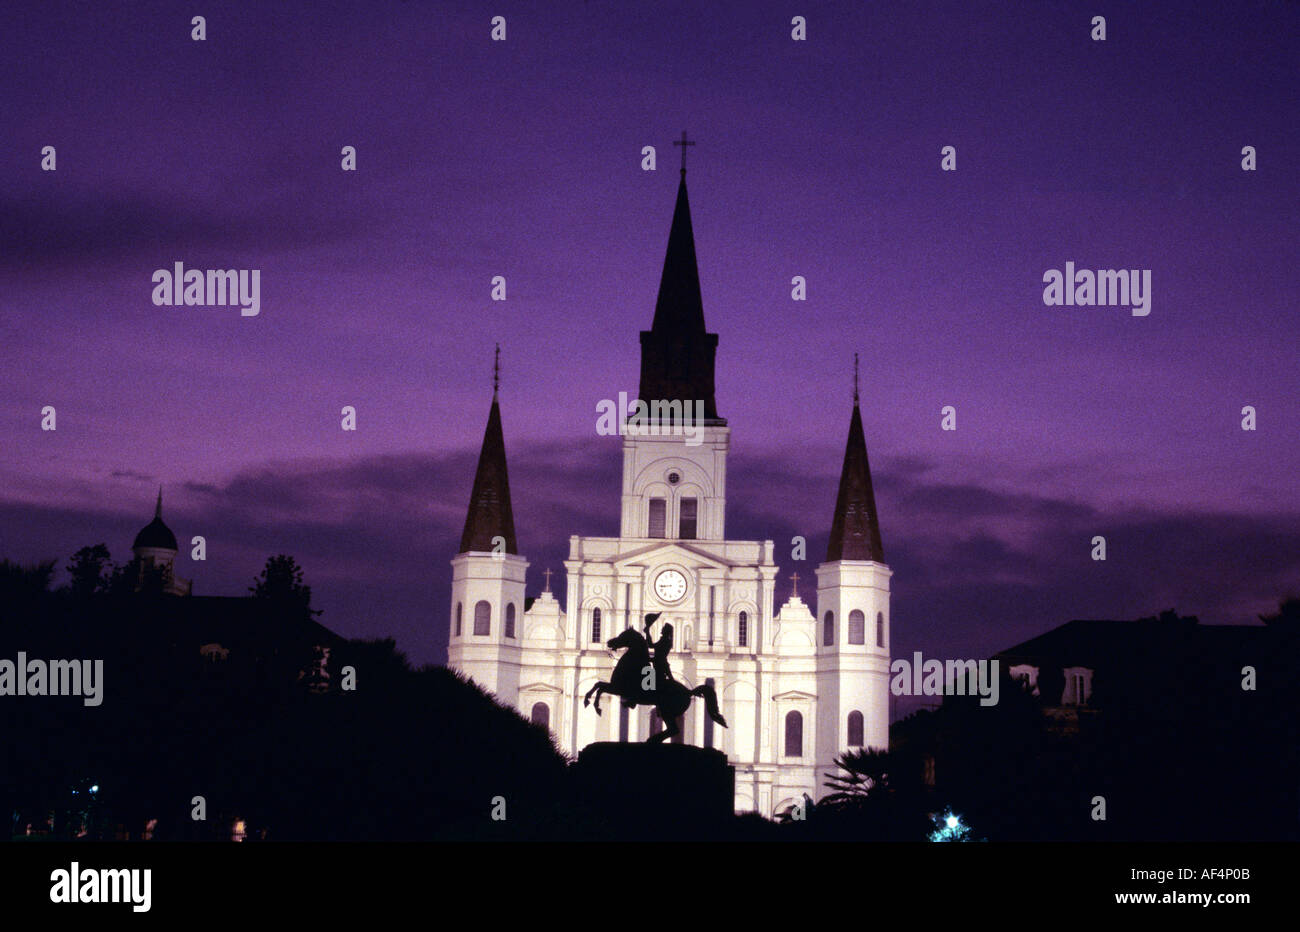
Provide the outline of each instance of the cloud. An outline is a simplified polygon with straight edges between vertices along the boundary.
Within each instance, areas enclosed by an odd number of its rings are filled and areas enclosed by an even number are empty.
[[[1140,510],[1107,511],[1058,497],[929,480],[934,471],[924,462],[885,459],[874,476],[888,563],[891,567],[893,652],[945,657],[983,657],[1077,617],[1133,618],[1173,606],[1208,623],[1247,622],[1300,585],[1300,526],[1293,517]],[[478,452],[466,450],[443,455],[393,454],[344,461],[310,460],[266,464],[215,483],[185,483],[166,498],[165,517],[184,546],[195,533],[208,539],[208,562],[184,567],[198,594],[242,595],[270,554],[292,553],[303,567],[324,623],[347,636],[394,636],[416,661],[444,661],[450,609],[450,561],[458,546]],[[530,562],[528,594],[540,592],[544,568],[557,571],[551,586],[564,600],[563,564],[570,534],[616,535],[621,507],[619,450],[588,452],[566,444],[510,447],[510,480],[521,552]],[[824,556],[838,478],[838,464],[814,474],[797,454],[735,455],[729,464],[728,538],[776,541],[778,608],[789,592],[789,573],[799,571],[806,599],[813,592],[815,568]],[[151,503],[132,502],[130,513],[0,501],[0,555],[27,561],[56,555],[62,564],[79,546],[103,540],[121,561],[135,532],[152,517]],[[808,538],[807,563],[792,563],[789,541],[795,534]],[[1107,537],[1108,560],[1090,560],[1092,536]]]
[[[155,263],[206,253],[290,248],[323,244],[353,238],[370,226],[350,213],[348,224],[332,222],[290,193],[273,200],[236,209],[223,204],[137,192],[107,191],[68,192],[60,189],[21,196],[0,196],[0,267],[18,270],[76,266],[137,256]]]

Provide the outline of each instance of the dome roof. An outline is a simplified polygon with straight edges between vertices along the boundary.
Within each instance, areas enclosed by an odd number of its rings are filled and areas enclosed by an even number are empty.
[[[148,548],[168,549],[174,551],[178,550],[176,537],[169,527],[164,523],[161,517],[161,489],[160,487],[153,520],[138,533],[131,549]]]
[[[133,549],[146,548],[154,548],[178,550],[177,541],[175,535],[160,517],[156,517],[138,533],[133,544]]]

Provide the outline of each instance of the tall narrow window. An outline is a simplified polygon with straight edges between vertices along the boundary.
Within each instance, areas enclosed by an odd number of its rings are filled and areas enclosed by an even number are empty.
[[[785,757],[802,757],[803,724],[801,712],[796,711],[789,711],[785,718]]]
[[[694,497],[681,499],[680,506],[680,517],[679,538],[689,540],[697,539],[697,518],[698,500]]]
[[[475,636],[486,636],[490,635],[490,622],[491,608],[489,602],[482,600],[475,604],[474,628],[473,632]]]
[[[738,626],[738,646],[743,647],[748,647],[748,617],[747,613],[743,611],[739,613]]]
[[[512,639],[516,637],[516,611],[514,603],[509,603],[506,608],[505,625],[505,636]]]
[[[884,634],[884,620],[883,613],[878,612],[876,620],[876,646],[881,647],[885,647]]]
[[[864,744],[864,721],[862,713],[858,711],[851,711],[848,717],[847,724],[847,733],[848,731],[847,743],[849,747],[862,747]]]
[[[850,615],[849,622],[848,643],[856,645],[865,644],[865,618],[864,613],[859,610],[853,610]]]
[[[456,636],[461,636],[462,632],[463,603],[458,602],[456,606],[455,619],[455,632]]]
[[[835,624],[833,612],[827,611],[824,617],[824,644],[831,647],[834,643]]]
[[[549,706],[544,702],[537,702],[532,706],[530,718],[532,723],[536,724],[549,728],[549,719],[550,713]]]
[[[664,538],[666,522],[666,500],[661,498],[653,498],[649,500],[648,527],[648,538]]]
[[[595,644],[601,643],[601,612],[600,608],[594,608],[592,612],[591,641]]]

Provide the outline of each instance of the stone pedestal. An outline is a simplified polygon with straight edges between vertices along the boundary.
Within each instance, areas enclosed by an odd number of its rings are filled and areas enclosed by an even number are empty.
[[[724,832],[734,819],[735,772],[721,751],[687,745],[599,742],[586,746],[571,767],[571,778],[580,803],[602,828],[602,834],[631,840],[665,838],[716,837]]]

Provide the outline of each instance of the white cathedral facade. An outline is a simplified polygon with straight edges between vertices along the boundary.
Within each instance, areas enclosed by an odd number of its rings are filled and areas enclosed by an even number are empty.
[[[620,534],[616,537],[570,536],[563,605],[546,586],[538,598],[525,602],[527,560],[517,550],[498,400],[494,392],[462,541],[453,564],[449,664],[547,728],[563,751],[574,755],[593,741],[642,741],[663,728],[653,709],[607,700],[600,716],[582,698],[596,682],[608,679],[617,659],[605,642],[627,626],[643,630],[646,613],[661,613],[654,632],[670,621],[676,636],[670,664],[674,677],[689,687],[712,683],[729,727],[715,726],[698,700],[687,712],[678,741],[720,749],[736,770],[735,810],[774,816],[804,796],[820,799],[837,755],[858,747],[889,747],[890,571],[884,560],[857,398],[854,403],[826,561],[816,567],[815,608],[794,594],[775,612],[776,553],[773,541],[729,540],[726,535],[726,479],[731,427],[717,413],[714,395],[714,360],[718,336],[706,332],[683,169],[652,329],[642,333],[641,400],[682,400],[687,413],[702,405],[704,420],[688,443],[678,430],[624,435]]]

